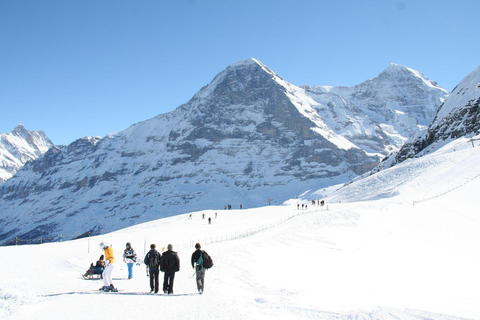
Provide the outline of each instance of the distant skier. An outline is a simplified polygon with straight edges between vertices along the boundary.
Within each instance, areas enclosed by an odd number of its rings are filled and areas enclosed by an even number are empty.
[[[126,264],[127,264],[128,270],[128,279],[134,278],[133,277],[133,268],[134,262],[135,264],[137,260],[137,256],[134,250],[131,246],[131,242],[127,242],[126,247],[123,254],[123,259]]]
[[[208,223],[211,224],[211,217],[208,218]]]
[[[156,245],[151,243],[150,247],[151,249],[147,254],[144,259],[144,261],[145,265],[149,268],[150,284],[151,291],[149,292],[154,293],[152,292],[158,293],[159,289],[159,271],[160,265],[161,255],[156,249]]]
[[[163,253],[160,262],[160,267],[162,272],[164,272],[164,276],[163,291],[164,293],[173,294],[173,288],[175,273],[180,270],[180,261],[177,253],[173,249],[172,243],[167,245],[167,251]]]
[[[105,268],[102,275],[104,285],[100,290],[108,292],[108,291],[112,291],[114,292],[119,291],[113,286],[112,279],[112,273],[114,269],[114,261],[115,263],[113,249],[104,242],[102,242],[99,246],[102,251],[103,249],[104,253],[105,260],[104,262]]]

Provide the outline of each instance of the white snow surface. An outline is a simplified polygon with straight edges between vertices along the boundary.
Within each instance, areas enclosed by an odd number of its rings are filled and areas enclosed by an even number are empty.
[[[480,144],[473,147],[469,139],[459,139],[424,157],[410,160],[344,187],[330,194],[330,189],[319,190],[326,202],[326,206],[312,206],[309,199],[292,199],[283,205],[244,210],[231,210],[211,211],[193,212],[191,221],[186,214],[149,222],[101,236],[59,243],[1,247],[0,253],[4,260],[0,267],[0,319],[89,319],[98,317],[112,319],[448,319],[480,319],[480,220],[478,191],[480,187]],[[143,265],[134,267],[134,278],[127,281],[127,269],[121,258],[126,241],[131,243],[142,260],[151,242],[161,249],[171,242],[181,259],[181,270],[175,275],[174,296],[149,294],[149,282]],[[120,289],[120,293],[100,293],[101,280],[82,280],[81,274],[101,255],[98,244],[103,241],[111,244],[115,253],[114,284]],[[215,265],[206,274],[204,295],[197,294],[190,259],[195,242],[201,242],[204,248],[213,258]],[[213,219],[211,224],[201,218],[202,212]],[[308,209],[297,209],[297,204],[308,204]]]

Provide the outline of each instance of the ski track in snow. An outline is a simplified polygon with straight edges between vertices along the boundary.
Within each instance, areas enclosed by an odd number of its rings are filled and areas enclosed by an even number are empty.
[[[306,203],[306,199],[292,200],[290,205],[243,210],[219,211],[217,220],[209,210],[204,212],[213,219],[211,225],[201,218],[201,212],[193,214],[193,221],[186,214],[142,224],[103,236],[66,242],[0,248],[0,253],[8,259],[0,267],[0,319],[84,319],[98,316],[116,319],[160,318],[165,319],[438,319],[480,319],[479,271],[480,267],[480,218],[478,214],[480,179],[474,178],[480,156],[479,148],[461,148],[458,141],[454,151],[448,146],[440,152],[390,169],[390,174],[373,176],[340,190],[340,195],[353,195],[367,200],[371,191],[390,195],[374,200],[336,203],[328,201],[325,207],[309,206],[308,210],[297,210],[296,201]],[[134,279],[126,280],[127,269],[121,258],[126,241],[130,241],[142,261],[150,243],[156,243],[159,250],[171,242],[180,255],[181,269],[175,276],[174,296],[149,294],[149,283],[144,265],[134,267]],[[238,234],[243,230],[269,226],[242,238],[231,237],[202,247],[214,258],[215,266],[206,274],[204,295],[197,294],[190,260],[194,242],[229,234]],[[111,243],[116,257],[113,283],[122,291],[115,293],[104,293],[97,291],[103,284],[100,280],[83,280],[81,275],[101,253],[97,246],[102,240]],[[411,200],[420,198],[426,200],[413,205]],[[437,195],[427,199],[426,193]]]

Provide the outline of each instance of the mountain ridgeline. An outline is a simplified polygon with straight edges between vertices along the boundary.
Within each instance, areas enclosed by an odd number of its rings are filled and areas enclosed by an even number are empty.
[[[305,191],[347,181],[374,168],[384,156],[399,149],[404,142],[432,121],[436,110],[449,94],[418,72],[402,66],[392,65],[376,78],[351,88],[341,87],[298,87],[287,82],[259,61],[250,59],[234,63],[217,75],[211,83],[203,88],[187,103],[170,112],[133,125],[124,131],[101,138],[93,137],[82,138],[67,146],[53,146],[39,159],[29,162],[0,188],[0,239],[8,245],[13,237],[36,243],[40,237],[52,241],[80,237],[121,228],[167,216],[195,210],[220,209],[227,205],[249,207],[265,205],[268,200],[278,204]]]
[[[24,125],[20,124],[10,133],[4,134],[0,134],[0,185],[15,175],[18,170],[22,168],[24,164],[28,161],[34,160],[43,155],[48,149],[54,145],[51,140],[47,137],[43,131],[30,131],[26,129]]]
[[[439,108],[432,123],[427,130],[422,132],[412,139],[403,145],[399,151],[392,154],[389,158],[385,160],[383,166],[378,167],[391,166],[404,161],[409,158],[420,157],[440,147],[447,142],[466,136],[472,137],[480,133],[480,67],[468,75],[457,85],[444,103]]]

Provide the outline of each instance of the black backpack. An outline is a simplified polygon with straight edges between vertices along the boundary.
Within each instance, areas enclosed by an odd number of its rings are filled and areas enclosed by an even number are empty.
[[[214,264],[212,259],[208,254],[206,251],[202,251],[202,255],[203,261],[202,263],[204,268],[207,269],[208,269],[214,266],[212,265]]]
[[[159,264],[159,255],[157,252],[153,251],[152,250],[149,254],[148,262],[149,268],[153,268],[152,269],[158,268]]]

